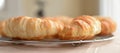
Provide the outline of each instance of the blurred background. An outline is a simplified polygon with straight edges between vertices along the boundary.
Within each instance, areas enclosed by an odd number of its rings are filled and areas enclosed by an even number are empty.
[[[117,20],[119,20],[120,18],[119,19],[120,15],[119,16],[120,12],[120,9],[119,11],[120,7],[120,0],[0,0],[0,20],[2,20],[10,17],[17,16],[28,16],[35,17],[50,16],[65,16],[76,17],[82,15],[86,15],[99,16],[97,15],[105,16],[109,16]]]

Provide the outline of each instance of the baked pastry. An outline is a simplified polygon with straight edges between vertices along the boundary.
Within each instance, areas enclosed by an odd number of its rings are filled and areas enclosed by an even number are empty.
[[[58,16],[56,17],[44,17],[44,19],[48,19],[59,22],[63,23],[64,25],[68,25],[72,22],[73,18],[65,16]]]
[[[101,25],[101,29],[102,27],[101,33],[98,35],[108,35],[112,33],[116,30],[116,24],[111,18],[105,17],[97,17],[99,21],[100,19]]]
[[[33,18],[25,16],[19,16],[21,17],[16,17],[8,19],[5,23],[4,32],[6,37],[18,39],[20,39],[25,40],[23,39],[28,40],[36,40],[47,39],[45,38],[50,39],[55,38],[55,37],[58,33],[60,31],[64,28],[63,27],[60,23],[58,25],[58,23],[51,20],[47,19]]]
[[[62,22],[66,25],[68,25],[72,22],[73,18],[64,16],[59,16],[54,18]]]
[[[98,34],[101,35],[106,35],[110,34],[116,30],[116,26],[115,22],[111,19],[109,18],[99,17],[95,17],[84,15],[85,16],[80,16],[76,18],[71,18],[62,16],[58,17],[46,17],[42,19],[38,18],[33,18],[25,16],[21,16],[8,19],[8,20],[1,22],[0,23],[0,34],[2,34],[2,36],[3,36],[15,39],[30,40],[37,40],[50,39],[54,39],[58,38],[56,39],[67,40],[82,40],[91,39]]]
[[[0,36],[3,35],[3,31],[4,23],[6,21],[0,21]]]
[[[70,25],[66,25],[63,30],[63,32],[62,30],[59,34],[59,38],[62,40],[84,40],[93,38],[95,35],[100,33],[101,31],[101,25],[100,21],[95,18],[91,16],[79,16],[81,17],[74,18]]]

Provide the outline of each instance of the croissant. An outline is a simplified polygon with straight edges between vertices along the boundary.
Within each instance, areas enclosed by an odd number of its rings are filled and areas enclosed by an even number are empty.
[[[65,25],[69,25],[72,21],[73,18],[65,16],[58,16],[56,17],[44,17],[44,19],[48,19],[59,22],[63,23]]]
[[[81,17],[74,18],[71,23],[70,25],[66,25],[63,30],[63,32],[62,30],[59,34],[59,38],[62,40],[81,40],[92,39],[95,35],[100,33],[101,31],[101,25],[100,21],[95,18],[91,16],[79,16]]]
[[[47,39],[45,38],[49,39],[56,38],[56,35],[59,34],[57,33],[63,29],[63,28],[62,24],[59,23],[58,25],[58,22],[55,22],[51,20],[47,19],[33,18],[25,16],[19,16],[21,17],[16,17],[9,19],[5,22],[4,32],[6,37],[18,39],[29,40],[38,40]]]
[[[60,21],[64,23],[62,24],[68,25],[72,22],[73,18],[64,16],[59,16],[54,18]]]
[[[0,24],[0,34],[2,34],[2,36],[3,36],[15,39],[30,40],[37,40],[50,39],[54,39],[58,38],[56,39],[67,40],[82,40],[91,39],[97,35],[99,34],[100,35],[106,35],[110,34],[116,30],[116,24],[113,20],[109,18],[99,17],[95,17],[84,15],[85,16],[80,16],[76,18],[71,18],[62,16],[58,17],[46,17],[42,19],[38,18],[34,18],[25,16],[22,16],[11,18],[3,22],[0,22],[1,26]]]
[[[100,31],[99,35],[108,35],[112,33],[116,30],[116,24],[111,18],[103,17],[98,17],[97,17],[99,21],[100,19],[101,25],[101,29],[102,27],[101,33]]]
[[[0,21],[0,35],[3,35],[3,30],[5,21]]]

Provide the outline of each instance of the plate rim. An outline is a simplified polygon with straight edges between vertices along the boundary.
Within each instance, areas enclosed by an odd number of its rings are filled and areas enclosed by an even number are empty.
[[[95,42],[99,42],[111,40],[115,38],[113,34],[109,35],[108,34],[108,38],[104,38],[105,36],[98,36],[102,38],[103,37],[103,39],[98,39],[86,40],[66,40],[54,41],[42,41],[44,40],[36,41],[30,41],[24,40],[20,40],[16,41],[18,40],[14,41],[16,40],[11,41],[13,40],[5,40],[1,39],[3,37],[0,37],[0,41],[0,42],[13,43],[35,43],[33,44],[40,43],[49,43],[60,44],[64,44],[77,43],[86,43]]]

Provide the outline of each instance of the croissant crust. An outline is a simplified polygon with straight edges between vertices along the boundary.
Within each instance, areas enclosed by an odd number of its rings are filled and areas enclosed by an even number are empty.
[[[48,19],[43,19],[45,20],[38,18],[33,18],[25,16],[20,16],[22,17],[18,17],[12,18],[10,19],[5,22],[4,32],[6,35],[6,37],[15,38],[20,39],[33,40],[37,40],[46,39],[44,38],[50,39],[55,38],[59,31],[61,31],[63,27],[60,23],[58,25],[58,23]]]

